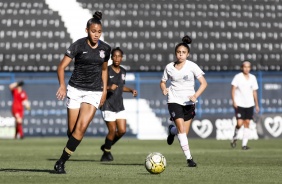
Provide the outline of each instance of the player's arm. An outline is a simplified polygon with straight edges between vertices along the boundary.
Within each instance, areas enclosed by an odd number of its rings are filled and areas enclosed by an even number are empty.
[[[123,92],[131,92],[132,93],[135,98],[138,94],[137,90],[129,88],[129,87],[124,86],[123,88]]]
[[[162,91],[163,95],[167,95],[168,93],[168,89],[166,87],[166,81],[161,80],[160,85],[160,87]]]
[[[108,74],[108,62],[104,62],[102,66],[102,77],[103,89],[103,93],[100,101],[100,105],[101,107],[104,103],[106,99],[107,94],[107,90]]]
[[[23,101],[23,104],[26,109],[29,110],[31,109],[30,105],[30,101],[29,103],[28,99],[27,99]]]
[[[56,94],[56,95],[59,100],[63,100],[66,96],[66,92],[65,75],[65,68],[69,65],[72,60],[73,59],[65,55],[64,58],[63,58],[58,66],[57,70],[57,74],[59,83],[59,88]]]
[[[18,81],[20,82],[14,82],[9,85],[9,89],[12,91],[14,89],[18,86],[23,85],[23,81]]]
[[[254,98],[255,106],[256,113],[258,113],[260,109],[259,110],[258,98],[257,94],[257,90],[254,90],[253,93]]]
[[[202,94],[207,87],[207,85],[208,85],[204,76],[200,76],[199,75],[198,80],[200,83],[200,85],[198,89],[194,95],[188,98],[192,101],[195,102],[196,102],[198,97]]]
[[[231,98],[233,103],[233,107],[236,108],[237,108],[237,105],[235,101],[235,94],[236,86],[232,85],[231,90]]]

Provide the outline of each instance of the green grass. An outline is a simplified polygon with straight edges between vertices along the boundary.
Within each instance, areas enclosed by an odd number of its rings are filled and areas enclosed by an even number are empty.
[[[167,145],[165,140],[161,141],[155,140],[140,141],[135,139],[125,138],[112,148],[112,153],[115,160],[109,163],[102,163],[99,161],[101,156],[100,146],[103,142],[103,138],[92,138],[86,137],[82,142],[72,157],[66,164],[66,175],[62,175],[52,174],[54,162],[60,157],[62,150],[66,143],[66,138],[27,138],[23,140],[0,140],[0,183],[3,184],[9,183],[14,184],[20,183],[25,184],[30,184],[34,183],[38,184],[73,183],[82,184],[87,183],[96,184],[105,183],[110,184],[114,183],[123,184],[149,184],[153,183],[164,184],[162,183],[177,184],[186,183],[197,184],[202,183],[209,184],[258,183],[282,183],[282,140],[280,139],[249,141],[250,150],[244,151],[240,149],[240,140],[237,148],[231,149],[228,141],[190,139],[189,142],[194,159],[198,164],[198,168],[191,168],[187,167],[185,158],[180,148],[177,139],[171,147]],[[149,174],[144,167],[144,158],[151,152],[160,152],[167,158],[167,167],[165,171],[158,175]]]

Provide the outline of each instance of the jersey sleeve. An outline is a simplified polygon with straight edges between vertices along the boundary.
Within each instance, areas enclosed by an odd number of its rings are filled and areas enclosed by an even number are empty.
[[[164,70],[163,75],[161,80],[164,82],[166,82],[168,79],[169,78],[167,70],[167,65],[166,68]]]
[[[253,90],[258,90],[259,87],[258,84],[256,77],[254,75],[253,80],[253,85],[252,83],[253,87]]]
[[[78,46],[75,41],[74,43],[70,45],[70,46],[65,53],[65,55],[73,59],[77,54],[78,52]]]
[[[198,65],[194,63],[193,71],[194,75],[197,79],[205,74]]]
[[[231,82],[231,85],[237,87],[238,85],[238,75],[235,75]]]
[[[108,62],[110,58],[111,48],[112,47],[108,46],[105,52],[105,57],[104,62]]]

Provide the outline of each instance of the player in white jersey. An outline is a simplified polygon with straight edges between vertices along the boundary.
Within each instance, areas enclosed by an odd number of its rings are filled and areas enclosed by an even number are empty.
[[[206,88],[207,87],[207,83],[204,77],[204,72],[200,69],[198,65],[191,61],[187,60],[190,52],[190,47],[188,46],[192,41],[190,37],[186,35],[182,38],[182,42],[175,46],[175,53],[177,61],[169,63],[166,67],[164,71],[162,79],[160,85],[163,95],[167,95],[168,101],[168,109],[172,120],[174,121],[175,125],[170,125],[168,129],[169,133],[167,140],[167,142],[170,146],[174,140],[174,136],[177,135],[179,142],[184,153],[186,157],[187,163],[189,167],[196,167],[196,164],[193,159],[190,150],[187,136],[189,132],[190,126],[195,115],[195,103],[197,102],[197,98],[201,95]],[[195,78],[197,78],[200,83],[199,87],[195,92]],[[171,81],[171,85],[167,88],[166,83],[169,79]]]
[[[250,148],[247,146],[249,134],[249,127],[250,121],[253,117],[254,107],[255,105],[255,110],[257,114],[259,111],[258,99],[257,94],[258,85],[256,77],[252,74],[250,74],[251,67],[251,63],[248,61],[244,61],[241,66],[242,72],[239,73],[235,75],[231,83],[232,87],[231,91],[231,95],[237,121],[237,124],[235,128],[234,135],[231,141],[231,147],[234,148],[236,147],[237,136],[238,132],[242,125],[244,125],[242,145],[242,149],[244,150],[248,150]]]

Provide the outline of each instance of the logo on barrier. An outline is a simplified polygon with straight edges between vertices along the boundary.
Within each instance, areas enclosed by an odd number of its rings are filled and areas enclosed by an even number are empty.
[[[277,137],[281,135],[282,131],[282,117],[280,116],[276,116],[274,117],[269,117],[265,118],[264,125],[265,123],[265,127],[270,134],[274,137]]]
[[[204,119],[202,121],[196,120],[193,121],[192,126],[193,129],[196,134],[202,138],[206,138],[211,134],[213,130],[213,126],[210,120]]]

